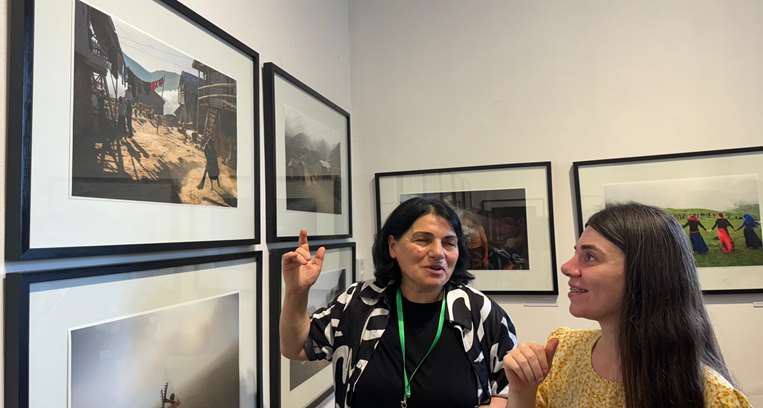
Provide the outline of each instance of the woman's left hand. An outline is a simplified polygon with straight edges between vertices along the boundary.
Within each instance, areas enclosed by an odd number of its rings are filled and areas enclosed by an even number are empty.
[[[521,343],[504,356],[504,369],[509,382],[509,387],[510,393],[521,394],[534,394],[537,387],[545,378],[549,373],[553,359],[559,340],[555,338],[551,338],[546,345],[531,343]]]

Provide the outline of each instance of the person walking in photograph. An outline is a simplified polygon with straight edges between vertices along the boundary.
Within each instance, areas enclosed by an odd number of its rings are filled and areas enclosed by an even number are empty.
[[[730,253],[734,248],[734,244],[732,239],[728,230],[729,227],[734,228],[732,224],[725,218],[723,213],[719,212],[717,215],[717,219],[711,229],[717,229],[717,235],[719,240],[721,251],[725,254]]]
[[[755,228],[761,224],[751,216],[753,215],[747,214],[743,214],[743,223],[737,230],[744,228],[744,234],[746,247],[750,249],[759,249],[763,248],[763,242],[761,242],[761,238],[755,233]]]
[[[697,253],[701,254],[705,254],[708,252],[708,248],[699,230],[700,226],[703,230],[708,231],[701,222],[696,215],[692,214],[687,217],[687,222],[683,226],[684,228],[689,227],[689,235],[693,250]]]
[[[217,159],[217,151],[214,146],[212,138],[209,138],[204,145],[203,149],[206,160],[206,166],[200,182],[197,186],[197,189],[203,189],[207,175],[209,176],[211,186],[214,187],[213,181],[217,181],[219,187],[220,187],[219,174],[219,167]]]

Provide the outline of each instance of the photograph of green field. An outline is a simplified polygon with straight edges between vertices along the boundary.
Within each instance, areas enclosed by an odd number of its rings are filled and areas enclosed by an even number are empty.
[[[674,216],[684,228],[687,238],[691,241],[697,267],[722,267],[763,265],[763,249],[761,243],[760,211],[758,186],[759,182],[757,175],[734,175],[728,176],[687,178],[611,184],[604,185],[606,205],[633,201],[660,207]]]

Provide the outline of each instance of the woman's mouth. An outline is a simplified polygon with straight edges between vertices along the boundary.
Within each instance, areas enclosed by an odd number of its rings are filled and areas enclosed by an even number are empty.
[[[447,269],[443,266],[441,265],[429,265],[426,267],[430,272],[435,273],[442,273]]]

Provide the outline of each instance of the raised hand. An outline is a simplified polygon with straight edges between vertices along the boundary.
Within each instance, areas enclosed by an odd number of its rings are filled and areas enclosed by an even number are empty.
[[[301,229],[299,235],[298,248],[283,255],[282,260],[282,268],[285,284],[285,291],[293,293],[307,292],[311,286],[315,283],[320,273],[325,253],[325,248],[321,247],[312,255],[308,244],[307,233],[306,229]]]
[[[510,392],[521,394],[522,393],[530,393],[534,394],[538,386],[546,377],[549,373],[559,340],[555,338],[551,338],[545,345],[532,343],[521,343],[504,356],[504,368],[509,384]]]

